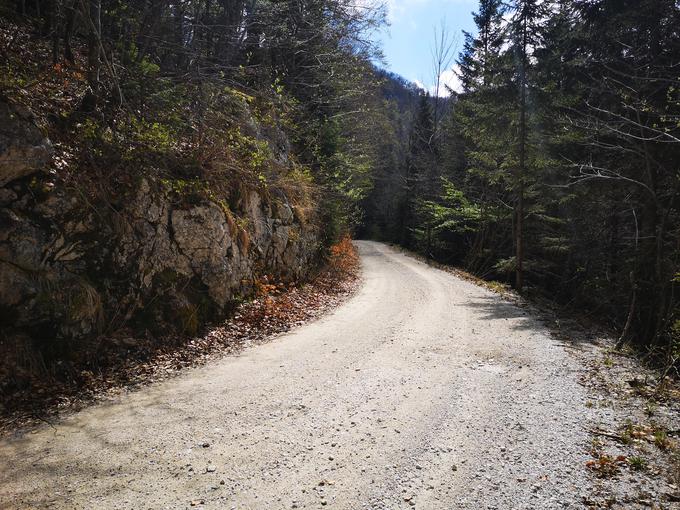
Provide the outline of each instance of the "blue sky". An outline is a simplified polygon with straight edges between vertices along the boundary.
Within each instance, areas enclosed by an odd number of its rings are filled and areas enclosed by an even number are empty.
[[[388,11],[387,15],[390,25],[376,35],[385,55],[387,68],[409,80],[417,83],[424,88],[434,92],[434,77],[432,67],[431,49],[434,37],[433,32],[435,27],[440,27],[443,19],[448,30],[455,38],[455,52],[456,56],[462,47],[463,41],[461,30],[474,31],[474,24],[471,13],[477,10],[478,4],[477,0],[385,0]],[[442,77],[443,81],[456,88],[457,81],[453,72],[449,69]]]

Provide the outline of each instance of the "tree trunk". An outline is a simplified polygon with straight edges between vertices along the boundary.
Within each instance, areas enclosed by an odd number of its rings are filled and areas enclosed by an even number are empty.
[[[70,63],[74,63],[74,57],[71,44],[71,39],[73,32],[75,21],[75,15],[76,13],[74,3],[70,2],[68,6],[65,6],[66,16],[66,20],[63,37],[64,41],[64,59]]]
[[[516,261],[515,284],[516,289],[521,292],[524,284],[524,182],[526,159],[526,84],[527,20],[525,15],[523,20],[522,33],[522,49],[520,69],[520,114],[519,137],[519,163],[516,178],[516,207],[515,242],[516,250],[515,257]]]
[[[49,27],[52,46],[52,58],[53,64],[57,64],[60,57],[60,36],[61,12],[61,0],[53,0],[50,2],[49,21]]]
[[[100,82],[100,47],[99,40],[101,32],[101,0],[89,0],[89,9],[88,13],[89,19],[88,52],[88,83],[95,98],[98,94]]]
[[[631,297],[629,309],[625,325],[619,338],[615,346],[615,350],[620,350],[627,341],[630,333],[637,306],[637,298],[636,279],[634,271],[631,271],[630,275],[631,291]]]

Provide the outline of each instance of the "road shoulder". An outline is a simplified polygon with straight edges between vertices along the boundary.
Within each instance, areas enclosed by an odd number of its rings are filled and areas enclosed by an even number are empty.
[[[161,339],[121,335],[111,339],[115,344],[112,349],[104,353],[97,370],[82,366],[72,378],[64,380],[47,377],[36,380],[31,387],[3,396],[0,406],[0,436],[21,435],[41,425],[49,425],[63,417],[99,402],[114,400],[124,394],[179,375],[189,368],[201,366],[229,355],[235,355],[252,346],[268,342],[283,334],[314,321],[331,312],[352,297],[361,286],[361,265],[356,251],[350,254],[342,254],[341,260],[333,260],[309,281],[289,286],[272,282],[262,284],[256,298],[239,305],[230,317],[223,322],[204,328],[198,335],[165,337]]]
[[[457,268],[437,263],[393,245],[399,252],[496,293],[503,299],[521,308],[544,324],[552,336],[560,341],[566,350],[584,369],[577,382],[586,389],[588,399],[585,403],[583,427],[590,437],[590,458],[583,467],[588,473],[593,487],[592,493],[583,499],[584,506],[592,508],[661,509],[680,508],[680,382],[657,368],[647,366],[639,353],[631,350],[618,351],[614,348],[616,341],[613,332],[572,312],[564,314],[556,305],[545,300],[531,300],[520,296],[506,285],[483,280]]]

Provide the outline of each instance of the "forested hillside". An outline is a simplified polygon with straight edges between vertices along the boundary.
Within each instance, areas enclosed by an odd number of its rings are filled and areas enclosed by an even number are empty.
[[[376,203],[393,197],[380,207],[388,224],[379,228],[380,235],[444,262],[459,265],[482,277],[510,282],[521,292],[545,295],[592,317],[609,322],[620,332],[620,342],[652,347],[677,360],[680,345],[677,298],[680,226],[678,195],[680,184],[680,6],[672,0],[617,1],[589,1],[482,0],[475,15],[476,34],[466,34],[457,64],[463,90],[451,95],[444,117],[434,115],[432,100],[421,95],[400,170],[392,173],[388,183],[374,190]],[[399,196],[392,190],[401,182]]]
[[[678,0],[182,0],[0,0],[0,509],[231,508],[286,510],[298,508],[443,510],[603,508],[629,510],[680,508],[680,2]],[[460,27],[475,27],[458,37],[438,16]],[[472,17],[460,10],[473,3]]]
[[[96,346],[127,329],[159,337],[171,331],[193,334],[208,322],[225,316],[266,281],[303,281],[324,262],[330,246],[346,233],[398,243],[438,261],[459,266],[481,277],[509,282],[522,293],[543,295],[615,327],[622,343],[651,347],[668,361],[680,355],[680,325],[676,300],[680,240],[678,208],[680,145],[680,9],[674,0],[481,1],[474,18],[478,30],[466,35],[455,67],[463,87],[446,98],[432,97],[397,75],[381,70],[375,31],[386,23],[382,6],[344,0],[183,0],[4,1],[0,5],[0,176],[3,345],[12,352],[10,364],[34,367],[59,359],[89,338]]]
[[[385,168],[385,149],[374,142],[383,131],[390,141],[395,109],[382,93],[388,78],[373,66],[378,53],[370,35],[383,21],[383,9],[359,7],[345,0],[282,1],[210,0],[169,1],[69,0],[4,1],[0,2],[0,337],[2,389],[8,394],[24,385],[23,375],[41,373],[81,379],[80,366],[97,367],[98,359],[110,348],[123,354],[149,337],[167,343],[171,334],[195,335],[205,324],[228,317],[234,308],[257,293],[309,280],[326,261],[331,245],[359,224],[362,204],[372,187],[374,168]]]
[[[384,20],[381,9],[356,8],[342,0],[305,2],[191,1],[179,2],[151,1],[127,2],[102,0],[83,3],[67,1],[2,2],[3,41],[2,89],[5,96],[32,108],[49,135],[88,136],[98,143],[133,145],[139,151],[154,152],[154,166],[183,167],[183,177],[205,179],[209,165],[240,156],[253,171],[240,177],[264,184],[267,176],[254,170],[265,155],[259,154],[256,140],[240,140],[234,132],[235,102],[243,100],[254,109],[259,122],[274,124],[287,132],[295,153],[294,165],[300,174],[313,173],[315,184],[326,191],[325,216],[341,230],[356,213],[353,207],[369,188],[369,166],[374,162],[373,143],[367,134],[379,126],[383,106],[378,87],[380,79],[370,62],[377,50],[368,37]]]

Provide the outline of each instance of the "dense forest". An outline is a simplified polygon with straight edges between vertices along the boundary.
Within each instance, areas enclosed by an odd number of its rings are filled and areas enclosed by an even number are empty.
[[[680,325],[676,298],[680,233],[678,206],[680,179],[680,8],[674,0],[618,1],[518,1],[482,0],[474,17],[478,32],[464,35],[464,46],[456,62],[463,89],[449,98],[445,115],[437,119],[432,98],[421,94],[400,171],[389,181],[402,183],[396,192],[389,185],[375,189],[375,202],[368,205],[368,218],[377,228],[370,231],[441,261],[459,265],[480,276],[509,282],[522,292],[539,293],[616,326],[622,343],[653,347],[677,359]],[[382,204],[387,194],[393,197],[389,208]]]
[[[380,56],[371,36],[384,22],[384,9],[357,6],[346,0],[279,1],[275,0],[85,0],[0,1],[0,359],[0,390],[9,394],[30,384],[30,374],[50,374],[62,379],[84,381],[83,368],[99,374],[110,350],[123,364],[131,351],[159,349],[197,334],[205,325],[229,317],[237,306],[256,296],[312,279],[333,254],[331,246],[362,221],[362,202],[373,187],[373,173],[391,164],[381,159],[389,149],[376,143],[377,133],[390,148],[400,146],[399,136],[407,136],[404,120],[415,88],[377,70],[373,62]]]
[[[345,0],[292,2],[240,0],[234,1],[94,1],[3,1],[4,39],[1,87],[7,96],[39,96],[43,87],[62,85],[66,90],[58,95],[54,89],[42,93],[49,102],[48,129],[78,137],[77,128],[87,125],[92,143],[135,144],[145,153],[141,166],[148,162],[150,152],[167,152],[156,156],[171,178],[210,178],[207,167],[233,155],[221,153],[243,151],[244,166],[257,166],[257,140],[236,140],[232,131],[234,116],[228,96],[244,97],[265,115],[276,113],[276,123],[286,131],[294,145],[299,173],[312,172],[316,186],[323,188],[329,238],[358,218],[356,204],[370,186],[369,171],[376,157],[370,135],[390,118],[378,91],[380,77],[370,62],[378,53],[369,36],[385,20],[382,8],[357,8]],[[255,173],[254,178],[264,182],[266,176]],[[121,161],[104,161],[110,168]],[[41,46],[22,47],[28,41]],[[120,135],[107,138],[104,132]]]
[[[457,265],[481,277],[509,282],[521,293],[544,295],[610,323],[620,332],[620,342],[652,347],[667,356],[679,356],[680,328],[676,298],[680,233],[678,206],[680,146],[680,7],[674,0],[481,1],[474,18],[478,30],[464,34],[464,45],[454,65],[463,87],[446,98],[431,97],[406,80],[380,69],[380,52],[372,36],[385,22],[384,7],[345,0],[82,0],[5,0],[1,5],[0,92],[4,100],[27,107],[52,142],[48,176],[40,182],[25,177],[22,186],[46,195],[56,179],[68,188],[78,185],[84,201],[101,203],[102,210],[120,211],[124,191],[139,188],[139,175],[152,175],[181,207],[207,201],[222,207],[247,248],[252,227],[239,199],[245,187],[255,189],[274,205],[279,194],[294,201],[295,222],[313,222],[320,233],[319,256],[344,233],[394,242],[441,262]],[[89,282],[102,267],[87,266]]]
[[[680,97],[680,0],[0,0],[0,508],[393,509],[680,508]],[[431,73],[430,83],[413,82],[391,71],[404,73]],[[420,60],[389,53],[405,44]]]

